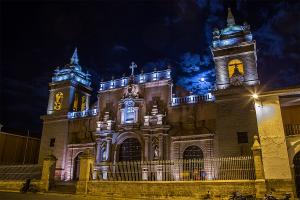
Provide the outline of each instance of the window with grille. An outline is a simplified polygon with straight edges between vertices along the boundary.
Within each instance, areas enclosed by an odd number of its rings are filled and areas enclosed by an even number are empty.
[[[237,132],[238,145],[239,144],[249,143],[248,142],[248,133],[246,132]]]
[[[120,146],[119,151],[119,161],[126,161],[137,160],[141,160],[141,145],[139,141],[135,138],[129,138],[125,140],[124,141]]]
[[[50,141],[50,145],[48,146],[53,147],[54,147],[55,143],[55,138],[51,138]]]

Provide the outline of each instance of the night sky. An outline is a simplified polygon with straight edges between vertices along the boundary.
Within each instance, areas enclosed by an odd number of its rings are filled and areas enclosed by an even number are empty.
[[[254,38],[257,42],[258,54],[258,70],[261,83],[266,85],[270,88],[277,88],[300,84],[300,1],[265,1],[257,0],[223,1],[211,0],[169,1],[165,0],[155,1],[112,1],[100,1],[87,3],[79,1],[50,1],[42,3],[36,2],[1,1],[1,21],[0,94],[0,123],[4,125],[3,131],[23,134],[29,129],[31,136],[40,136],[42,124],[40,116],[45,114],[48,101],[48,86],[55,68],[67,64],[76,46],[77,47],[81,66],[92,74],[94,95],[99,88],[99,80],[109,80],[113,74],[117,78],[130,73],[128,67],[131,61],[136,61],[139,72],[142,67],[145,72],[153,71],[154,66],[160,69],[165,69],[169,64],[175,74],[175,80],[178,84],[195,93],[203,92],[199,86],[199,78],[204,76],[208,84],[202,87],[212,86],[214,79],[214,67],[209,48],[212,38],[212,31],[214,27],[222,28],[226,25],[227,8],[231,7],[237,24],[241,24],[245,21],[251,25],[251,30]],[[96,102],[96,94],[92,99]]]

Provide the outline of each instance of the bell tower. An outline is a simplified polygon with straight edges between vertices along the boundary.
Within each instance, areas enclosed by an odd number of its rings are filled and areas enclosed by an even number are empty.
[[[52,77],[52,81],[49,85],[50,87],[50,91],[48,104],[47,115],[56,114],[66,114],[69,112],[83,111],[88,109],[89,101],[92,89],[90,87],[91,82],[90,79],[90,74],[83,72],[79,64],[79,60],[77,50],[76,48],[70,60],[70,63],[66,65],[61,69],[58,67],[54,72],[54,76]]]
[[[236,25],[235,20],[230,8],[228,8],[227,27],[220,30],[216,28],[213,32],[213,44],[211,48],[215,65],[216,73],[216,89],[225,89],[231,86],[237,86],[241,85],[248,86],[253,86],[259,84],[259,81],[257,71],[257,65],[256,44],[255,40],[252,39],[252,35],[250,30],[250,26],[246,23],[242,25]]]
[[[90,87],[91,82],[89,74],[84,72],[79,64],[77,49],[75,49],[69,63],[63,67],[58,67],[54,72],[51,83],[49,83],[50,90],[49,91],[49,97],[47,110],[47,114],[40,117],[43,121],[43,127],[42,134],[39,157],[39,163],[42,163],[44,157],[50,153],[57,158],[55,176],[62,180],[66,178],[66,156],[69,133],[69,121],[71,120],[68,113],[71,113],[88,110],[90,97],[92,90]]]

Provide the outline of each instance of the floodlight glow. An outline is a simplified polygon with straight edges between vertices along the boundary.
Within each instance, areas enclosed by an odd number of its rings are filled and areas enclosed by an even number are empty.
[[[254,93],[253,95],[252,93],[252,97],[255,99],[258,99],[258,94]]]

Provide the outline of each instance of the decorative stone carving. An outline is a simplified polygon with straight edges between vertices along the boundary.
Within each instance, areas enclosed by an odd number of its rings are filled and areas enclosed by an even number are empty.
[[[97,132],[105,131],[106,130],[110,131],[114,129],[113,128],[115,123],[115,121],[111,119],[110,118],[109,112],[105,112],[104,116],[102,121],[98,121],[96,122],[97,124],[97,129],[96,127]]]
[[[155,160],[159,159],[159,150],[160,152],[159,147],[159,139],[157,137],[153,137],[152,140],[153,157],[154,161]]]
[[[125,89],[125,92],[123,96],[123,99],[128,98],[139,98],[139,89],[137,85],[133,84],[129,84]]]
[[[167,114],[163,114],[159,113],[159,110],[157,105],[155,104],[152,106],[151,115],[148,115],[144,116],[144,126],[157,125],[161,125],[163,124],[163,120],[166,115]]]
[[[150,124],[150,116],[144,116],[144,126],[149,126]]]

